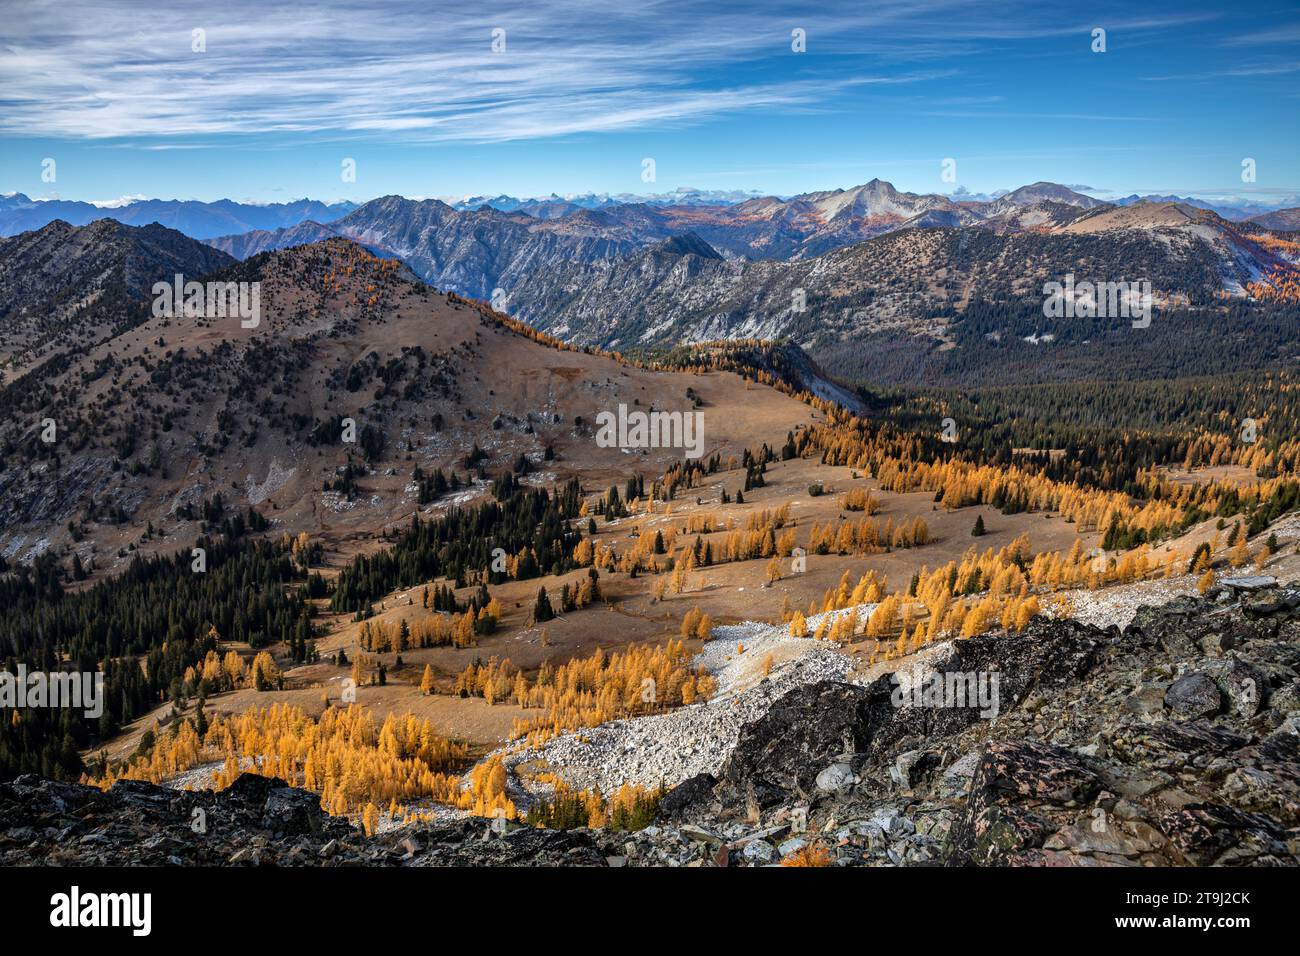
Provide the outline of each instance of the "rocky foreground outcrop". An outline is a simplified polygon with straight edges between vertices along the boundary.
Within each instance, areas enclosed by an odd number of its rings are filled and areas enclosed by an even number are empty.
[[[324,814],[317,794],[288,786],[283,780],[244,773],[226,791],[185,791],[132,781],[121,781],[106,792],[84,785],[63,783],[28,775],[0,785],[0,866],[145,865],[279,865],[286,866],[409,865],[607,865],[588,831],[558,832],[518,827],[504,837],[493,833],[485,820],[468,818],[453,823],[407,827],[370,838],[344,818]]]
[[[718,777],[690,780],[666,800],[665,814],[719,832],[732,820],[757,821],[771,831],[764,848],[744,843],[743,854],[762,861],[820,841],[837,863],[987,865],[1296,865],[1300,838],[1300,588],[1243,578],[1206,596],[1143,609],[1123,632],[1037,618],[1024,635],[962,640],[934,651],[913,683],[933,688],[936,676],[997,677],[997,717],[983,716],[992,710],[903,692],[893,674],[865,686],[826,682],[790,692],[746,730]]]
[[[1023,635],[973,638],[928,650],[908,683],[888,674],[867,686],[826,680],[789,691],[746,728],[719,772],[689,778],[666,796],[656,825],[634,833],[579,830],[560,832],[514,827],[498,835],[483,820],[411,825],[368,838],[346,821],[323,814],[315,795],[248,774],[224,792],[188,792],[124,782],[107,792],[25,776],[0,786],[0,864],[565,865],[761,865],[817,848],[823,861],[843,865],[1296,865],[1300,854],[1300,587],[1247,578],[1206,595],[1142,610],[1124,632],[1037,618]],[[973,692],[963,701],[950,692],[964,686]]]

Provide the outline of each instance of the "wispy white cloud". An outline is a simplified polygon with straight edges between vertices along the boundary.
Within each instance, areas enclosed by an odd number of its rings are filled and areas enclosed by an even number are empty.
[[[1016,119],[1064,121],[1125,122],[1161,122],[1161,117],[1101,114],[1067,113],[995,112],[971,112],[952,110],[924,111],[926,115],[951,118],[976,119]]]
[[[1221,80],[1225,78],[1238,78],[1280,76],[1300,72],[1300,60],[1280,61],[1279,60],[1243,63],[1223,69],[1190,73],[1168,75],[1142,76],[1138,79],[1148,82],[1195,81]]]
[[[1300,71],[1300,60],[1292,60],[1290,61],[1247,64],[1225,70],[1225,74],[1231,76],[1255,76],[1282,75]]]
[[[1285,45],[1300,44],[1300,22],[1271,25],[1267,29],[1230,35],[1223,38],[1222,45],[1231,47]]]
[[[21,1],[0,54],[0,131],[72,138],[147,138],[279,133],[331,135],[371,133],[408,141],[496,141],[670,123],[724,112],[813,105],[851,82],[917,83],[925,74],[846,78],[843,72],[794,74],[753,70],[750,82],[711,82],[718,64],[752,64],[765,58],[792,57],[790,31],[798,24],[824,46],[845,20],[818,14],[793,19],[724,8],[712,12],[654,0],[627,8],[593,0],[541,0],[525,6],[484,5],[472,14],[412,1],[375,7],[346,0],[321,0],[307,17],[299,10],[251,0],[233,0],[220,6],[188,0],[122,5],[90,0],[53,4]],[[856,16],[863,29],[903,7],[891,0],[876,14]],[[492,50],[496,29],[504,30],[504,52]],[[194,51],[194,30],[202,30],[202,51]]]
[[[143,200],[149,198],[141,194],[127,195],[114,199],[108,200],[89,200],[90,204],[102,208],[120,208],[137,201]]]
[[[125,142],[145,148],[196,148],[179,140],[290,135],[330,140],[373,138],[389,142],[493,142],[698,122],[711,116],[749,111],[824,109],[837,95],[857,87],[920,86],[959,71],[962,56],[989,55],[989,44],[1087,34],[1089,26],[1064,3],[1015,8],[995,2],[976,7],[959,0],[877,0],[870,4],[797,3],[772,8],[731,0],[705,4],[658,0],[619,5],[603,0],[534,0],[528,3],[485,2],[452,9],[418,0],[398,0],[379,6],[347,0],[318,0],[306,9],[265,0],[142,0],[127,5],[109,0],[11,0],[0,48],[0,133]],[[1197,22],[1206,14],[1116,18],[1110,23],[1133,34]],[[791,30],[806,30],[808,54],[791,53]],[[505,52],[492,52],[495,29],[504,30]],[[195,30],[202,30],[203,52],[193,51]]]

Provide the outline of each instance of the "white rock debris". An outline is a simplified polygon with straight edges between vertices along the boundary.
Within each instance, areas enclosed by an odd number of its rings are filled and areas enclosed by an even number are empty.
[[[600,788],[606,795],[624,783],[672,786],[698,773],[717,773],[732,749],[743,726],[763,715],[774,700],[796,687],[828,679],[854,680],[855,662],[829,642],[791,637],[786,626],[746,621],[737,625],[719,627],[692,663],[706,668],[719,682],[713,699],[660,715],[619,720],[601,726],[563,734],[536,750],[517,750],[506,757],[507,767],[537,759],[575,788]],[[1159,605],[1179,596],[1196,593],[1196,576],[1182,576],[1111,587],[1096,592],[1084,589],[1062,592],[1069,600],[1075,620],[1100,627],[1129,625],[1141,605]],[[833,618],[850,613],[847,609],[808,618],[809,634],[819,625],[823,617]],[[859,605],[859,620],[867,620],[876,605]],[[770,655],[770,674],[763,676]],[[916,663],[924,664],[925,653]]]
[[[1197,578],[1192,574],[1172,578],[1143,581],[1096,590],[1080,589],[1059,592],[1069,603],[1073,610],[1068,616],[1082,623],[1102,628],[1114,625],[1122,629],[1132,622],[1139,607],[1146,605],[1161,605],[1177,597],[1197,593]],[[1044,602],[1044,614],[1056,617],[1051,599]]]
[[[670,787],[702,772],[717,773],[732,749],[743,726],[763,716],[772,702],[795,687],[830,679],[848,680],[855,662],[828,642],[790,636],[785,626],[754,622],[714,628],[713,638],[693,660],[718,679],[718,692],[709,700],[659,715],[618,720],[601,726],[563,734],[535,750],[520,750],[505,757],[507,767],[538,759],[572,786],[588,789],[598,787],[606,795],[625,783],[651,787],[662,783]],[[772,668],[766,677],[763,672],[769,654]],[[858,612],[865,617],[873,605],[863,605]],[[815,628],[819,618],[808,621]]]

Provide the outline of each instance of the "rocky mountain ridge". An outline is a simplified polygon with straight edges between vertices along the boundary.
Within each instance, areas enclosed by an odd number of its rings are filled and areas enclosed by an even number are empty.
[[[192,278],[235,264],[230,256],[171,229],[154,224],[136,228],[103,218],[83,227],[56,220],[38,230],[0,240],[0,381],[16,376],[42,360],[65,352],[86,350],[111,333],[122,330],[148,313],[141,307],[157,280],[171,282],[177,272]]]
[[[1231,223],[1212,212],[1181,203],[1106,204],[1053,183],[1035,183],[983,204],[901,192],[877,179],[853,189],[813,193],[783,201],[769,196],[724,206],[617,204],[545,218],[486,206],[459,210],[433,199],[417,202],[392,196],[370,202],[334,223],[224,237],[211,243],[237,257],[340,234],[382,255],[402,258],[425,282],[484,300],[570,342],[623,349],[729,338],[791,338],[806,349],[832,350],[870,333],[895,332],[936,341],[971,302],[1043,303],[1042,283],[1072,274],[1089,281],[1150,281],[1157,306],[1243,297],[1251,283],[1296,269],[1292,248],[1256,223]]]
[[[575,342],[621,348],[732,338],[791,338],[807,350],[890,330],[942,340],[950,323],[973,302],[1031,303],[1041,315],[1044,283],[1071,275],[1092,281],[1148,281],[1157,307],[1185,301],[1214,302],[1224,289],[1235,290],[1289,261],[1265,243],[1211,213],[1173,205],[1080,208],[1055,204],[1010,207],[1022,226],[1033,217],[1033,228],[909,228],[891,232],[805,260],[726,261],[694,245],[658,245],[613,260],[570,261],[530,275],[520,285],[504,288],[499,304],[537,327]]]
[[[350,540],[433,505],[415,475],[451,468],[463,482],[461,503],[488,493],[487,469],[526,468],[540,484],[574,472],[623,473],[627,458],[620,449],[597,446],[591,421],[606,405],[653,399],[657,408],[683,411],[705,400],[729,411],[709,433],[718,450],[746,448],[769,400],[799,420],[808,407],[775,391],[756,402],[733,373],[662,372],[625,365],[609,355],[562,347],[511,323],[483,304],[431,289],[400,262],[375,257],[349,240],[336,239],[269,253],[209,273],[206,279],[257,284],[261,313],[254,325],[237,316],[153,315],[147,300],[129,300],[131,321],[84,342],[85,326],[67,326],[73,349],[16,377],[0,394],[0,556],[25,561],[75,550],[86,569],[126,563],[141,546],[169,550],[186,543],[205,501],[219,496],[242,511],[257,505],[279,527]],[[643,467],[664,469],[681,453],[665,446],[637,456]],[[161,227],[149,229],[203,250],[217,262],[232,263],[225,255]],[[143,231],[108,221],[90,228],[138,235]],[[42,440],[45,421],[55,422],[54,442]],[[775,440],[790,427],[783,422],[766,440]]]
[[[954,200],[941,195],[900,192],[887,182],[875,179],[856,187],[803,194],[786,199],[768,196],[728,203],[683,201],[677,205],[636,201],[578,204],[559,201],[531,204],[500,197],[494,202],[447,204],[437,199],[413,200],[394,195],[376,199],[329,223],[315,222],[217,237],[208,241],[238,258],[334,235],[347,236],[380,252],[405,257],[420,277],[440,287],[486,299],[494,287],[516,283],[540,262],[589,262],[633,252],[676,235],[694,233],[728,258],[755,260],[803,260],[901,228],[985,226],[1000,231],[1030,227],[1048,218],[1066,222],[1071,216],[1063,210],[1081,211],[1105,204],[1051,183],[1032,184],[989,203]]]

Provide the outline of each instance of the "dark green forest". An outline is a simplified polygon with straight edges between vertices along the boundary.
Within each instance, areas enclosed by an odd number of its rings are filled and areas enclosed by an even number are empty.
[[[170,698],[181,696],[183,673],[222,641],[246,641],[256,648],[279,641],[302,648],[311,640],[310,607],[297,583],[306,581],[306,573],[279,544],[238,538],[201,538],[196,546],[206,550],[206,571],[195,572],[191,552],[182,551],[169,558],[135,558],[124,572],[82,591],[65,590],[66,571],[54,560],[40,557],[30,566],[16,566],[0,576],[0,600],[8,612],[0,618],[0,664],[12,674],[20,661],[33,670],[104,671],[104,710],[97,722],[87,721],[79,709],[28,708],[0,724],[0,780],[25,771],[67,777],[81,772],[77,751],[112,735],[118,727]]]

